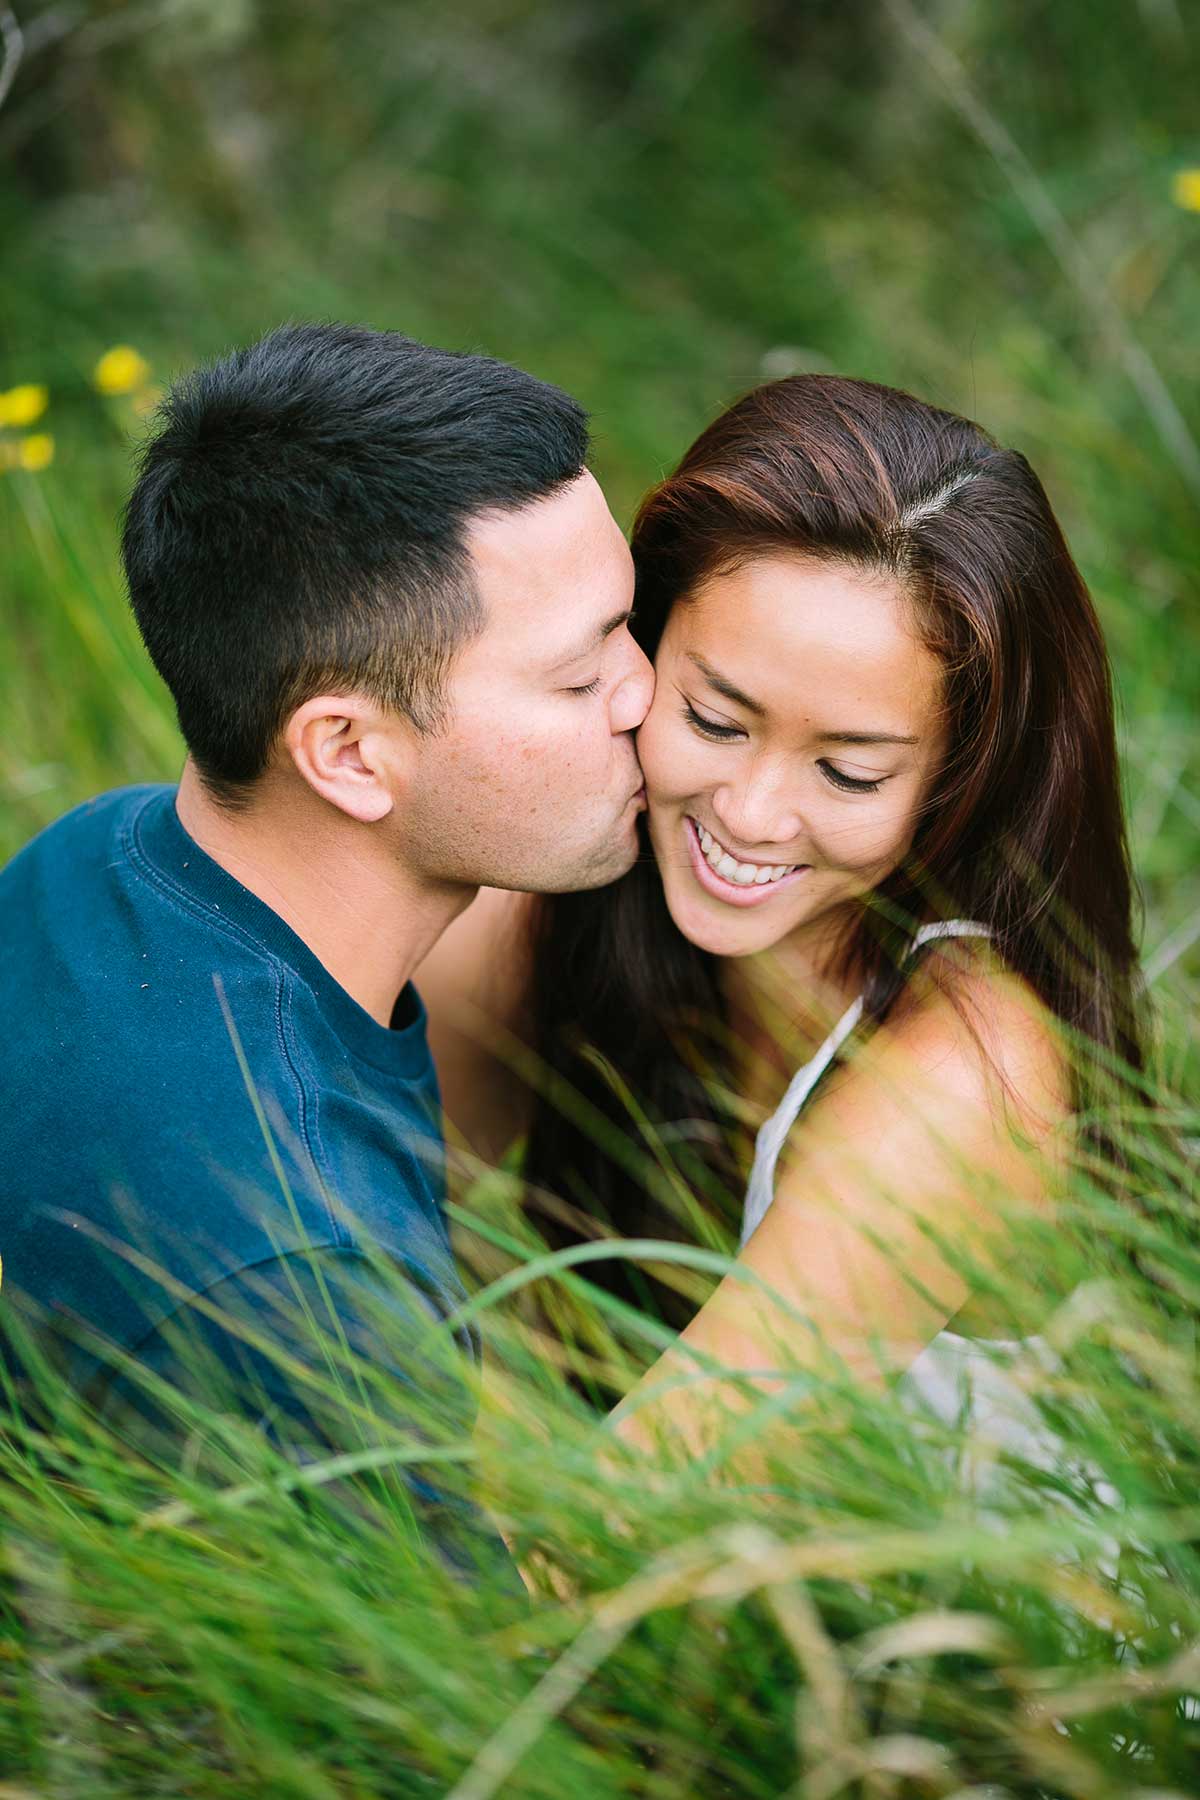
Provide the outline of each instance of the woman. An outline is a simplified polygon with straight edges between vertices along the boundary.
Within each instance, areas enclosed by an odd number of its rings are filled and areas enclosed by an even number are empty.
[[[520,1103],[437,1020],[450,991],[472,993],[506,1024],[522,1020],[557,1084],[533,1109],[525,1169],[534,1188],[587,1196],[582,1210],[558,1209],[557,1242],[601,1228],[624,1236],[681,1235],[631,1178],[629,1156],[597,1143],[596,1112],[632,1126],[612,1097],[625,1091],[675,1143],[694,1190],[746,1187],[738,1261],[640,1388],[689,1440],[700,1437],[698,1389],[663,1384],[693,1353],[746,1373],[819,1356],[818,1338],[865,1378],[918,1365],[928,1346],[967,1347],[990,1323],[982,1295],[1003,1212],[1045,1213],[1072,1122],[1094,1105],[1097,1070],[1140,1067],[1129,871],[1119,793],[1108,665],[1097,619],[1040,483],[1025,460],[967,421],[868,382],[806,375],[759,387],[716,420],[641,507],[632,538],[638,580],[636,634],[656,664],[656,697],[638,738],[646,778],[648,855],[614,888],[537,903],[507,895],[478,902],[421,976],[446,1062],[448,1114],[471,1135],[492,1095],[505,1094],[502,1123],[520,1129]],[[487,994],[474,972],[505,967],[509,992]],[[505,935],[533,933],[525,961],[497,950]],[[609,1280],[644,1299],[642,1277],[615,1263]],[[765,1119],[751,1170],[744,1127]]]

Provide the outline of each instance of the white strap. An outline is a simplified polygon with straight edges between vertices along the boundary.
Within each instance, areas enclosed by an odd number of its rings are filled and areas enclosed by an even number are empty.
[[[762,1124],[756,1139],[755,1153],[745,1196],[740,1245],[744,1245],[766,1213],[773,1199],[776,1163],[792,1127],[808,1097],[862,1019],[864,996],[859,996],[844,1013],[812,1058],[796,1072],[775,1112]],[[990,938],[990,928],[975,921],[951,920],[931,923],[918,928],[902,960],[906,961],[928,942],[950,938]]]
[[[910,943],[905,960],[928,942],[949,938],[990,938],[992,934],[989,926],[978,922],[966,920],[951,920],[929,923],[919,928]]]

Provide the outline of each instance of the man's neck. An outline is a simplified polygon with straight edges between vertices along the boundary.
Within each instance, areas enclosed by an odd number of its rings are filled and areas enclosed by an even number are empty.
[[[176,808],[185,830],[211,858],[283,919],[346,991],[382,1025],[389,1025],[398,995],[443,931],[474,897],[474,889],[422,881],[398,859],[381,831],[347,817],[299,783],[281,792],[278,783],[237,813],[218,805],[207,792],[189,758],[180,780]]]

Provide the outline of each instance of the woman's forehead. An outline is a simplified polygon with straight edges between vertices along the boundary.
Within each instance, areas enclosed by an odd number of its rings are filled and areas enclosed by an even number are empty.
[[[937,708],[942,693],[941,666],[919,637],[911,604],[894,579],[841,564],[780,555],[759,558],[708,579],[685,604],[675,607],[669,625],[671,651],[716,670],[769,714],[852,709],[857,714],[866,708],[888,716],[878,730],[912,730],[912,715]]]

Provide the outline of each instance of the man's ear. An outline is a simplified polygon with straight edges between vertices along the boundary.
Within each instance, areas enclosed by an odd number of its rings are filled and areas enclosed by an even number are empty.
[[[299,774],[318,795],[352,818],[367,824],[385,819],[400,799],[411,775],[404,721],[382,712],[377,705],[358,695],[321,695],[308,700],[291,715],[283,732],[283,748]]]

